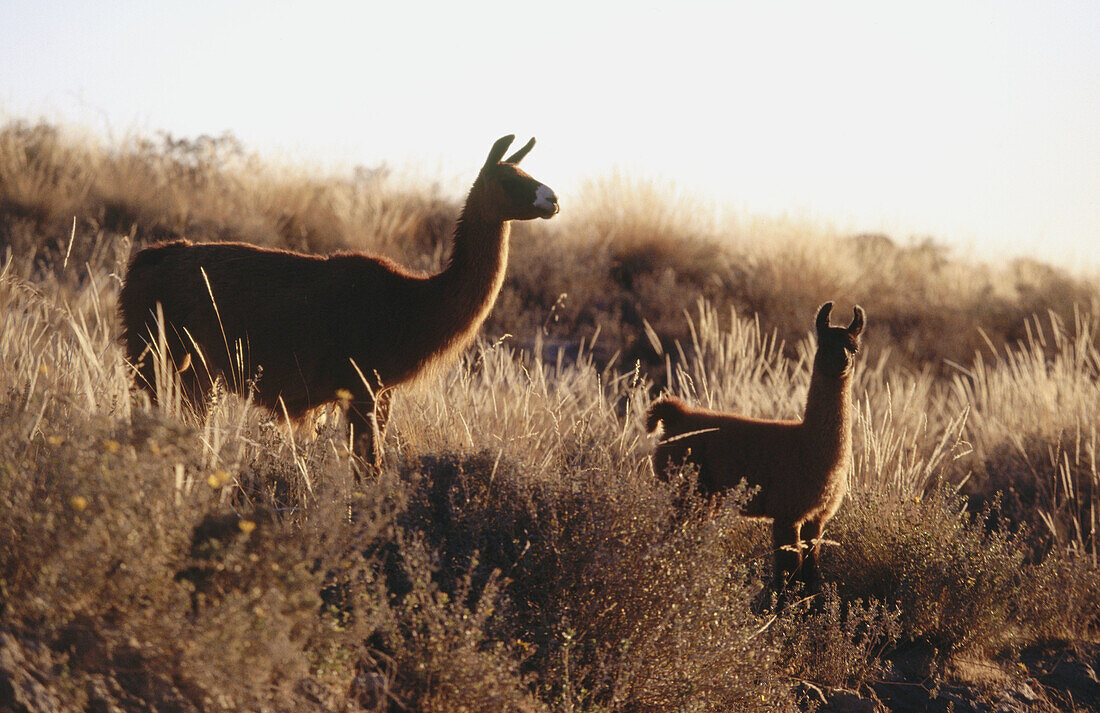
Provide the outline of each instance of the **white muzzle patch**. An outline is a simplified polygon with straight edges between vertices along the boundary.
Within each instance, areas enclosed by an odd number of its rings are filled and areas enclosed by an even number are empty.
[[[556,211],[556,197],[553,191],[545,185],[540,184],[536,190],[535,198],[533,206],[543,210],[552,211]]]

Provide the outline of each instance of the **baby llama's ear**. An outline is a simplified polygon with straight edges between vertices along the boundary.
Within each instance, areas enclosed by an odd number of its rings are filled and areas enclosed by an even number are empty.
[[[485,164],[486,166],[498,164],[504,155],[508,148],[514,140],[515,135],[507,135],[497,140],[493,145],[486,160]]]
[[[865,323],[865,315],[864,311],[860,306],[856,305],[854,308],[854,316],[852,321],[846,330],[853,336],[859,336],[863,330]]]
[[[816,317],[816,328],[818,333],[824,333],[829,327],[829,319],[833,303],[831,302],[827,302],[821,306]]]
[[[506,159],[504,163],[517,164],[528,154],[535,144],[535,139],[533,136],[524,146]]]

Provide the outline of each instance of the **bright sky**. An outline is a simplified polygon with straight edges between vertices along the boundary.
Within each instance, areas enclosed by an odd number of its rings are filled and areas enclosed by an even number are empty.
[[[539,145],[524,165],[563,195],[563,210],[582,198],[580,182],[619,170],[630,176],[661,178],[747,213],[815,220],[848,231],[884,231],[896,238],[932,236],[983,255],[1032,254],[1058,263],[1100,269],[1100,4],[1094,0],[866,2],[650,2],[646,0],[523,2],[281,2],[274,0],[100,1],[0,0],[0,111],[11,117],[52,119],[116,136],[165,130],[182,137],[233,131],[249,147],[286,160],[345,168],[358,164],[420,167],[445,178],[471,177],[494,139],[506,133],[538,137]]]

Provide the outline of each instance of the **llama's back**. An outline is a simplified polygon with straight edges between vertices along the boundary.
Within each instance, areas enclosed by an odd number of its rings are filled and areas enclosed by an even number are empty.
[[[403,328],[402,310],[412,301],[405,294],[411,276],[385,260],[354,254],[321,257],[261,248],[241,243],[194,244],[177,240],[141,250],[132,260],[119,302],[129,358],[137,362],[156,328],[155,317],[158,303],[163,311],[169,348],[177,355],[200,347],[203,357],[191,361],[210,369],[212,376],[222,375],[231,389],[239,390],[262,368],[257,399],[267,407],[276,407],[281,397],[292,417],[330,399],[337,388],[359,380],[348,357],[356,354],[361,369],[368,375],[389,368],[373,355],[386,349],[383,340],[369,337],[381,333],[398,340]]]
[[[137,253],[131,262],[118,300],[131,359],[135,358],[156,328],[155,317],[158,304],[163,312],[169,339],[179,341],[183,331],[204,350],[204,356],[216,363],[224,356],[225,348],[215,349],[215,345],[248,334],[251,342],[266,341],[275,324],[293,317],[294,304],[310,301],[304,291],[295,287],[296,283],[307,283],[317,280],[308,266],[317,260],[293,254],[262,250],[249,245],[232,243],[193,244],[185,239],[152,246]]]
[[[647,413],[647,431],[653,433],[661,426],[662,436],[664,441],[689,434],[688,438],[712,434],[721,435],[734,442],[749,441],[776,441],[783,446],[789,445],[789,439],[794,438],[801,422],[794,420],[773,420],[761,419],[689,405],[676,396],[665,396],[653,403]]]
[[[746,510],[747,515],[763,509],[775,473],[798,470],[803,450],[800,438],[800,421],[769,421],[689,406],[679,399],[672,397],[654,403],[647,415],[647,428],[652,432],[661,423],[661,439],[654,451],[654,467],[659,475],[665,476],[669,467],[678,467],[687,464],[697,466],[699,473],[699,489],[705,494],[720,492],[736,486],[742,479],[763,491]]]

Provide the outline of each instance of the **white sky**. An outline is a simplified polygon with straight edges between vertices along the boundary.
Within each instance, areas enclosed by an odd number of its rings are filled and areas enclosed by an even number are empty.
[[[983,255],[1032,254],[1058,263],[1100,269],[1100,2],[809,2],[577,1],[537,2],[308,2],[193,0],[187,2],[0,0],[0,110],[9,116],[77,123],[116,136],[165,130],[182,137],[231,130],[250,147],[284,160],[345,168],[357,164],[420,167],[433,177],[470,179],[494,139],[506,133],[537,136],[540,144],[524,165],[563,195],[563,210],[582,198],[580,182],[619,169],[630,176],[662,178],[751,214],[797,216],[852,231],[882,230],[897,238],[932,236]]]

